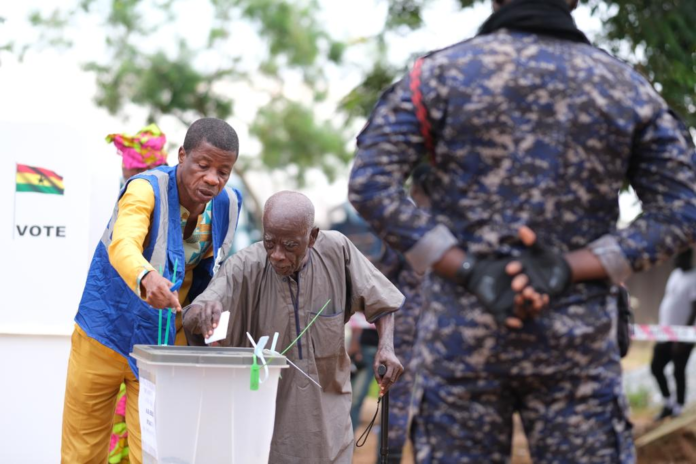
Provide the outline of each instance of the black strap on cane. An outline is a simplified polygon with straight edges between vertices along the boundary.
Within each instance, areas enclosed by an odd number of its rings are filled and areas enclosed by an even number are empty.
[[[388,409],[384,410],[384,406],[388,408],[388,391],[385,396],[380,396],[378,399],[377,407],[374,415],[372,419],[365,430],[361,435],[356,442],[356,447],[363,447],[373,427],[378,414],[380,410],[380,404],[384,402],[383,407],[382,422],[382,437],[385,437],[385,430],[388,429],[388,417],[385,418],[385,411],[388,415]],[[383,442],[381,445],[382,453],[382,459],[385,459],[388,453],[388,445],[383,438]],[[387,366],[381,363],[378,367],[378,374],[381,378],[387,373]]]
[[[363,447],[372,429],[375,422],[380,409],[380,404],[383,398],[379,396],[376,410],[374,415],[367,427],[356,441],[356,447]]]

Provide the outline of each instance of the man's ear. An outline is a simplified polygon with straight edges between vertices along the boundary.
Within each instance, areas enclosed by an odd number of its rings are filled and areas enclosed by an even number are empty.
[[[319,232],[319,228],[318,227],[314,227],[311,231],[309,241],[308,248],[312,248],[314,245]]]
[[[179,164],[182,164],[186,156],[186,153],[182,145],[179,149],[178,154],[178,160]]]
[[[579,1],[580,0],[570,0],[569,3],[569,7],[571,11],[572,11],[577,8]]]

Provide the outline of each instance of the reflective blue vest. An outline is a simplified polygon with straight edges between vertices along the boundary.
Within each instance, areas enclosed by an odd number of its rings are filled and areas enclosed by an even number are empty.
[[[127,358],[131,368],[137,377],[138,372],[135,360],[129,356],[135,344],[156,344],[158,335],[158,312],[134,293],[109,262],[108,251],[118,211],[118,201],[110,221],[95,251],[89,271],[86,284],[75,320],[87,335]],[[164,277],[177,284],[173,290],[178,290],[185,275],[185,258],[176,175],[177,166],[157,168],[135,176],[129,180],[121,191],[119,198],[123,195],[130,181],[141,178],[151,183],[155,196],[155,204],[149,232],[144,245],[143,255],[156,270],[162,268]],[[241,192],[226,186],[212,201],[212,241],[214,256],[201,261],[193,272],[193,280],[189,294],[190,302],[206,288],[214,273],[231,252],[237,222],[242,201]],[[169,328],[169,340],[175,340],[175,329],[173,321]],[[175,261],[178,261],[177,276],[172,275]]]

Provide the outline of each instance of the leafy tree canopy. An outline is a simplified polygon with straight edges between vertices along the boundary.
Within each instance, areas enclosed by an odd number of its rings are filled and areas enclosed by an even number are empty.
[[[245,82],[252,88],[267,94],[267,104],[262,106],[250,126],[250,134],[260,142],[260,164],[250,166],[284,170],[291,165],[297,184],[302,185],[307,168],[319,167],[332,179],[351,159],[349,140],[355,129],[354,122],[367,116],[381,91],[406,71],[410,63],[392,63],[389,59],[389,34],[405,33],[432,26],[424,22],[424,11],[443,4],[432,0],[374,0],[388,3],[382,32],[347,43],[334,39],[320,20],[320,6],[316,0],[210,0],[195,3],[209,12],[209,24],[186,25],[208,33],[204,44],[192,44],[188,28],[177,32],[176,39],[166,48],[157,47],[154,36],[161,27],[182,22],[178,8],[185,0],[76,0],[72,5],[47,12],[33,12],[29,19],[40,32],[39,46],[58,48],[71,47],[81,17],[100,18],[103,29],[104,56],[85,64],[85,68],[94,73],[98,84],[97,105],[116,115],[122,114],[129,103],[147,108],[151,121],[163,115],[173,115],[186,124],[202,116],[229,118],[235,109],[234,97],[225,85],[231,82]],[[677,0],[583,0],[604,23],[597,43],[632,63],[653,82],[673,108],[682,115],[691,127],[696,127],[696,28],[696,2]],[[329,87],[327,69],[351,66],[343,60],[346,48],[370,43],[376,51],[363,66],[361,82],[340,101],[330,120],[318,118],[316,109],[325,103]],[[283,88],[287,79],[296,81],[299,76],[302,98],[291,97]],[[456,0],[460,8],[468,8],[485,0]],[[22,53],[15,44],[9,43],[0,47]]]

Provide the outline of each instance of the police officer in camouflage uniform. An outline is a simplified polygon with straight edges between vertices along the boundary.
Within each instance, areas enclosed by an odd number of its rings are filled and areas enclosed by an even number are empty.
[[[415,360],[419,370],[414,405],[413,434],[419,463],[496,463],[509,461],[513,412],[519,411],[535,463],[630,463],[635,461],[616,341],[616,285],[632,273],[649,268],[690,245],[696,234],[696,177],[693,146],[686,129],[648,82],[631,68],[590,45],[570,16],[576,0],[501,0],[476,37],[419,59],[412,72],[382,95],[358,141],[359,148],[350,181],[350,201],[391,246],[403,252],[416,271],[432,270],[423,284],[424,312],[418,327]],[[421,211],[409,202],[401,185],[424,156],[431,156],[431,214]],[[643,213],[629,227],[617,231],[618,193],[627,178],[642,201]],[[503,313],[492,292],[514,291],[514,312]],[[541,259],[527,256],[532,245],[545,248]],[[504,275],[496,262],[504,261]]]
[[[414,270],[403,254],[386,245],[381,256],[375,265],[401,292],[405,297],[404,303],[395,317],[394,324],[394,346],[395,354],[404,367],[404,372],[397,382],[390,388],[389,415],[389,463],[401,464],[403,449],[407,441],[409,413],[417,366],[411,366],[412,357],[417,331],[417,326],[422,312],[423,304],[421,293],[421,285],[423,275]],[[413,171],[410,196],[418,207],[426,210],[430,208],[428,180],[431,168],[426,164],[422,164]]]

